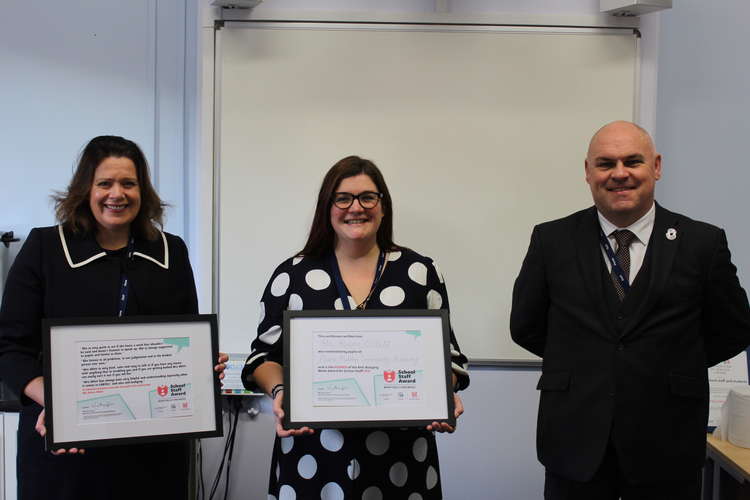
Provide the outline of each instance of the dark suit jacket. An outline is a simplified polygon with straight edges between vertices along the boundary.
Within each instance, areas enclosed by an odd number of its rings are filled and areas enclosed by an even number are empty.
[[[747,297],[737,278],[723,229],[670,212],[657,204],[654,227],[647,251],[649,260],[648,286],[639,304],[629,316],[613,314],[605,298],[611,283],[602,271],[603,261],[598,235],[599,224],[595,207],[535,227],[527,254],[514,287],[510,328],[514,341],[543,359],[543,371],[537,388],[541,391],[537,428],[537,450],[540,461],[549,471],[577,481],[588,481],[598,469],[611,435],[626,478],[636,482],[652,482],[665,473],[697,470],[704,462],[708,403],[707,367],[736,355],[750,343],[750,310]],[[672,241],[665,237],[668,228],[674,228],[678,236]]]

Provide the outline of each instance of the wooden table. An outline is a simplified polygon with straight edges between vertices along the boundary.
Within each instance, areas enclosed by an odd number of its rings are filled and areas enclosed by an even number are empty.
[[[703,500],[750,500],[750,448],[737,447],[728,441],[724,441],[714,438],[710,433],[707,437],[707,458],[703,474]]]

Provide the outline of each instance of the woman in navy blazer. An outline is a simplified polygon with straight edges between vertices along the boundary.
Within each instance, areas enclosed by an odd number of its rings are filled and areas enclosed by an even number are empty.
[[[133,315],[194,314],[198,312],[196,290],[185,244],[179,237],[160,231],[164,206],[151,184],[144,155],[134,142],[116,136],[101,136],[91,140],[82,152],[77,169],[67,191],[54,196],[59,225],[32,230],[9,272],[0,312],[0,376],[21,398],[23,406],[20,416],[18,446],[19,499],[84,498],[187,498],[189,454],[187,441],[50,451],[44,448],[44,380],[42,374],[41,319],[46,318],[101,316]],[[119,298],[124,276],[128,279],[127,302]],[[220,361],[217,371],[224,369]]]

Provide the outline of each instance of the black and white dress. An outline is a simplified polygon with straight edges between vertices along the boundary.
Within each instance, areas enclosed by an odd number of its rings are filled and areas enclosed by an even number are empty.
[[[313,499],[332,500],[356,499],[369,500],[422,500],[442,498],[437,450],[434,434],[423,429],[382,428],[378,429],[323,429],[312,435],[275,439],[269,485],[269,500]],[[283,310],[324,309],[344,309],[335,284],[330,258],[298,257],[285,260],[274,272],[264,292],[260,306],[260,320],[257,337],[252,343],[252,352],[243,371],[243,381],[250,388],[253,383],[250,376],[257,367],[266,360],[283,364],[282,329]],[[407,248],[387,253],[387,264],[367,305],[368,309],[448,309],[448,298],[443,278],[433,261]],[[452,367],[458,378],[458,389],[464,389],[469,383],[466,362],[451,331]],[[350,295],[348,309],[356,307]]]

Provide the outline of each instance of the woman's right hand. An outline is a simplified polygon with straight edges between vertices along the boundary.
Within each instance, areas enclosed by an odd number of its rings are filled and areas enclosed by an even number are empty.
[[[315,431],[308,427],[303,427],[299,429],[284,429],[282,424],[284,416],[284,412],[282,408],[283,390],[279,390],[273,402],[273,411],[276,418],[276,432],[278,436],[282,438],[292,436],[312,435]]]
[[[39,415],[35,426],[35,430],[43,437],[46,435],[45,414],[45,409],[42,409]],[[75,448],[65,449],[61,448],[50,452],[54,455],[71,454],[84,454],[86,449],[80,448]]]
[[[35,426],[35,430],[43,437],[46,436],[44,390],[44,380],[42,376],[38,376],[31,380],[24,388],[24,394],[42,407],[42,409],[37,419]],[[79,454],[85,453],[84,449],[77,448],[65,449],[62,448],[52,452],[52,454],[59,455],[68,453]]]

